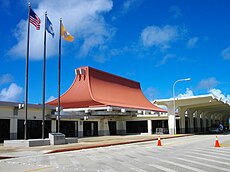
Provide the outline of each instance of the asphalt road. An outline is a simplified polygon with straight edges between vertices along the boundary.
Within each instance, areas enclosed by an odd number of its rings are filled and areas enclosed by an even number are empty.
[[[203,172],[230,171],[230,135],[226,134],[227,135],[218,135],[218,139],[221,145],[220,149],[214,147],[215,139],[215,135],[199,135],[177,138],[161,140],[163,146],[159,147],[155,146],[157,141],[153,141],[131,144],[125,145],[121,145],[99,148],[88,149],[76,151],[51,154],[2,160],[0,162],[0,171],[3,172],[18,171],[16,172],[25,171],[29,172],[40,171],[73,171],[106,172],[104,171],[112,172],[116,171],[123,172],[127,172],[131,171],[142,172],[147,171],[152,172],[156,171],[175,172],[175,171],[182,172],[194,171],[199,172]]]

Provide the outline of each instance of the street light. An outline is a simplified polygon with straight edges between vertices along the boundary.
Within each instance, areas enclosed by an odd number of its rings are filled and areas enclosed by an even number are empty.
[[[191,81],[191,78],[187,78],[183,79],[180,79],[174,82],[173,87],[173,114],[175,118],[175,109],[176,111],[175,106],[175,87],[176,83],[186,81]],[[177,133],[175,131],[175,126],[176,124],[174,120],[174,129],[173,134]]]

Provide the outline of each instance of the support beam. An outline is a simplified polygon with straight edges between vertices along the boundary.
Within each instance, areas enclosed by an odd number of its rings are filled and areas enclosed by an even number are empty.
[[[108,121],[108,119],[101,119],[99,123],[99,136],[106,136],[110,135]]]
[[[14,140],[17,139],[17,133],[18,131],[17,130],[18,126],[17,128],[18,120],[17,118],[11,118],[10,121],[10,140]]]
[[[168,107],[168,120],[169,134],[172,135],[176,134],[176,120],[173,110],[173,105],[169,106]]]
[[[180,133],[183,134],[185,133],[185,113],[187,109],[188,108],[179,108],[179,112],[180,120],[179,122],[180,126]]]
[[[197,128],[197,132],[200,132],[201,130],[201,124],[200,126],[201,122],[200,124],[201,114],[204,112],[200,111],[197,111],[196,117],[197,121],[196,119],[197,123],[197,127],[195,128]]]
[[[56,133],[56,120],[51,120],[51,133]]]
[[[125,135],[126,133],[126,121],[123,119],[121,119],[117,121],[117,134],[120,135]]]
[[[189,132],[192,133],[194,132],[194,126],[195,128],[194,124],[194,120],[193,116],[196,111],[197,110],[191,110],[191,108],[188,112],[189,122]]]
[[[81,120],[79,121],[78,122],[78,135],[79,139],[81,137],[83,137],[83,121]]]
[[[148,124],[147,122],[148,128],[148,134],[152,134],[152,120],[150,119],[148,119]]]

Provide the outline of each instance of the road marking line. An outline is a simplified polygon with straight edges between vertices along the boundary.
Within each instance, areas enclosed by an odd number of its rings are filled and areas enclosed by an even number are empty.
[[[190,170],[198,172],[208,172],[194,167],[192,167],[178,163],[166,160],[160,160],[160,161],[174,165],[184,168]]]
[[[51,166],[47,167],[44,167],[30,170],[24,171],[27,172],[32,172],[41,171],[52,168]]]
[[[219,155],[223,156],[230,157],[230,155],[228,154],[221,153],[219,152],[215,152],[208,150],[209,151],[208,153],[210,154]],[[207,153],[207,151],[207,150],[194,150],[192,151],[198,152],[202,152]]]
[[[152,165],[153,164],[148,164],[148,165],[156,168],[163,171],[168,172],[176,172],[176,171],[162,166],[156,164]]]
[[[229,162],[224,162],[216,160],[209,159],[205,158],[202,158],[197,156],[187,155],[183,155],[191,158],[192,158],[204,160],[208,161],[222,164],[227,165],[229,166],[230,164]]]
[[[221,148],[216,149],[215,147],[211,147],[209,148],[201,148],[203,149],[199,148],[195,148],[198,150],[201,150],[215,152],[219,152],[224,154],[225,155],[229,155],[227,150],[229,149],[224,148],[224,149],[220,147]]]
[[[229,169],[225,168],[212,165],[199,162],[191,160],[192,159],[187,160],[189,159],[177,158],[175,158],[177,159],[191,163],[197,164],[200,165],[207,167],[214,168],[220,170],[229,172]]]
[[[208,153],[207,151],[206,154],[194,152],[186,152],[192,154],[201,155],[206,157],[215,158],[221,159],[229,161],[230,159],[228,158],[227,158],[220,156],[207,155]]]
[[[191,143],[191,141],[194,142],[199,142],[200,140],[200,138],[196,137],[191,138],[190,136],[189,139],[185,139],[182,141],[178,141],[177,139],[179,138],[170,139],[170,141],[176,141],[172,143],[168,143],[167,145],[167,141],[164,145],[165,146],[170,146],[174,145],[181,144]],[[204,140],[208,140],[211,138],[204,138],[206,139],[202,139]],[[163,141],[165,140],[163,139],[162,139]]]

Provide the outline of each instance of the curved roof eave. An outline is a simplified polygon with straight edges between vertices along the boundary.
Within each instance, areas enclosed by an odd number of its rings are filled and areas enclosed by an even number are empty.
[[[155,111],[165,112],[165,110],[158,107],[149,102],[143,94],[141,90],[139,82],[134,81],[115,75],[89,67],[81,67],[76,70],[76,75],[75,79],[73,83],[70,87],[61,97],[61,105],[64,108],[80,108],[92,106],[117,106],[121,107]],[[53,105],[57,105],[57,98],[47,104]]]

